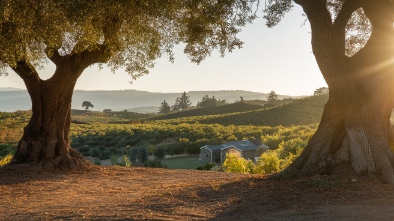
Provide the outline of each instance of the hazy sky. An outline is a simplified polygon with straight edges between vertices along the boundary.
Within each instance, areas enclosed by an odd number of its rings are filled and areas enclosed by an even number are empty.
[[[266,93],[274,89],[275,93],[295,96],[300,95],[312,95],[315,88],[327,86],[318,68],[311,49],[311,40],[309,23],[304,24],[305,19],[301,8],[296,6],[283,20],[276,28],[269,29],[264,25],[264,21],[261,17],[252,24],[245,27],[239,36],[244,42],[243,48],[235,50],[231,53],[226,53],[225,57],[221,58],[218,52],[214,53],[199,65],[193,63],[184,55],[182,46],[177,47],[175,51],[175,63],[170,63],[167,58],[162,58],[156,61],[155,68],[150,70],[150,74],[142,77],[130,84],[131,77],[124,72],[119,70],[114,74],[108,69],[98,70],[97,65],[86,69],[77,82],[76,89],[87,90],[115,90],[132,89],[156,92],[174,92],[212,90],[243,90]],[[23,81],[12,71],[8,77],[0,77],[0,87],[10,87],[25,88]],[[42,78],[49,78],[54,70],[54,65],[49,65],[39,72]]]

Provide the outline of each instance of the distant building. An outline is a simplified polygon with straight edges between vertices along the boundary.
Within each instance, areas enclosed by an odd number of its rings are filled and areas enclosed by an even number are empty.
[[[231,153],[243,158],[249,160],[255,161],[256,158],[260,157],[262,153],[266,151],[269,147],[261,143],[261,139],[256,139],[252,140],[232,141],[219,145],[206,145],[200,148],[200,161],[209,163],[211,162],[221,164],[226,160],[226,154]]]
[[[103,112],[112,112],[112,110],[110,109],[104,109]]]
[[[200,161],[209,163],[212,162],[219,164],[220,164],[221,160],[221,149],[224,147],[221,145],[206,145],[200,148]]]

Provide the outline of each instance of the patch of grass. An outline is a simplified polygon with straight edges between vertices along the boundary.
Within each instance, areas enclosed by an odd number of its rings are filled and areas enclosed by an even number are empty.
[[[199,157],[197,156],[184,156],[180,157],[176,157],[164,159],[161,162],[166,165],[167,165],[168,169],[187,169],[191,170],[204,165],[204,163],[199,161]]]

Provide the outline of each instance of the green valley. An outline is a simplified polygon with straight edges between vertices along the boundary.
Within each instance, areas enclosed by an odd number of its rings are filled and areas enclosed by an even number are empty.
[[[72,123],[70,135],[71,146],[86,156],[90,156],[95,159],[104,160],[125,155],[132,156],[136,154],[135,148],[141,148],[147,151],[147,160],[154,160],[156,152],[164,150],[165,156],[169,157],[184,154],[194,156],[199,154],[201,146],[208,144],[219,144],[230,141],[261,138],[265,144],[274,150],[281,146],[282,142],[298,138],[307,141],[315,130],[321,116],[324,104],[328,100],[328,95],[323,95],[297,99],[288,99],[274,107],[248,104],[248,102],[240,102],[209,108],[196,108],[163,115],[153,114],[143,114],[125,111],[119,112],[101,112],[82,110],[72,110]],[[0,113],[0,143],[2,147],[1,158],[15,151],[15,147],[23,133],[23,128],[29,120],[31,115],[31,111],[19,111],[10,113]],[[171,164],[171,160],[166,159],[164,162]]]

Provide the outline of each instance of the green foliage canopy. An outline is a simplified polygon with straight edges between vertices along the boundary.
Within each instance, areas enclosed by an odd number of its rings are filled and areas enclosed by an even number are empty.
[[[242,27],[254,18],[254,13],[252,9],[255,0],[203,1],[187,0],[149,0],[145,1],[101,0],[96,1],[76,0],[50,0],[36,1],[14,0],[2,0],[0,4],[0,49],[2,53],[0,57],[1,74],[7,74],[7,66],[15,67],[19,61],[24,61],[36,67],[42,67],[48,57],[52,60],[59,56],[70,56],[81,53],[100,53],[99,63],[105,63],[114,71],[121,67],[125,69],[134,79],[148,72],[148,68],[153,67],[153,61],[165,53],[171,61],[174,59],[172,50],[175,45],[181,42],[186,43],[185,52],[193,62],[199,63],[215,49],[218,49],[223,56],[225,52],[241,47],[242,43],[236,36]]]
[[[186,92],[183,92],[180,97],[177,97],[175,103],[172,107],[172,111],[186,110],[192,103],[190,100],[189,96],[187,96]]]
[[[272,90],[268,95],[266,98],[267,98],[268,104],[272,104],[278,99],[277,96],[276,92]]]
[[[198,102],[197,107],[201,107],[204,108],[209,107],[213,107],[227,104],[227,101],[225,100],[216,99],[215,96],[213,96],[210,98],[208,94],[202,98],[201,102]]]
[[[165,114],[170,113],[171,109],[171,107],[169,105],[166,101],[165,99],[161,104],[159,108],[159,113]]]
[[[83,107],[85,107],[85,110],[88,110],[90,106],[91,107],[95,107],[94,106],[90,101],[83,101],[82,106]]]
[[[329,92],[329,91],[328,87],[321,87],[317,89],[314,91],[314,96],[320,96],[326,94],[330,93]]]

